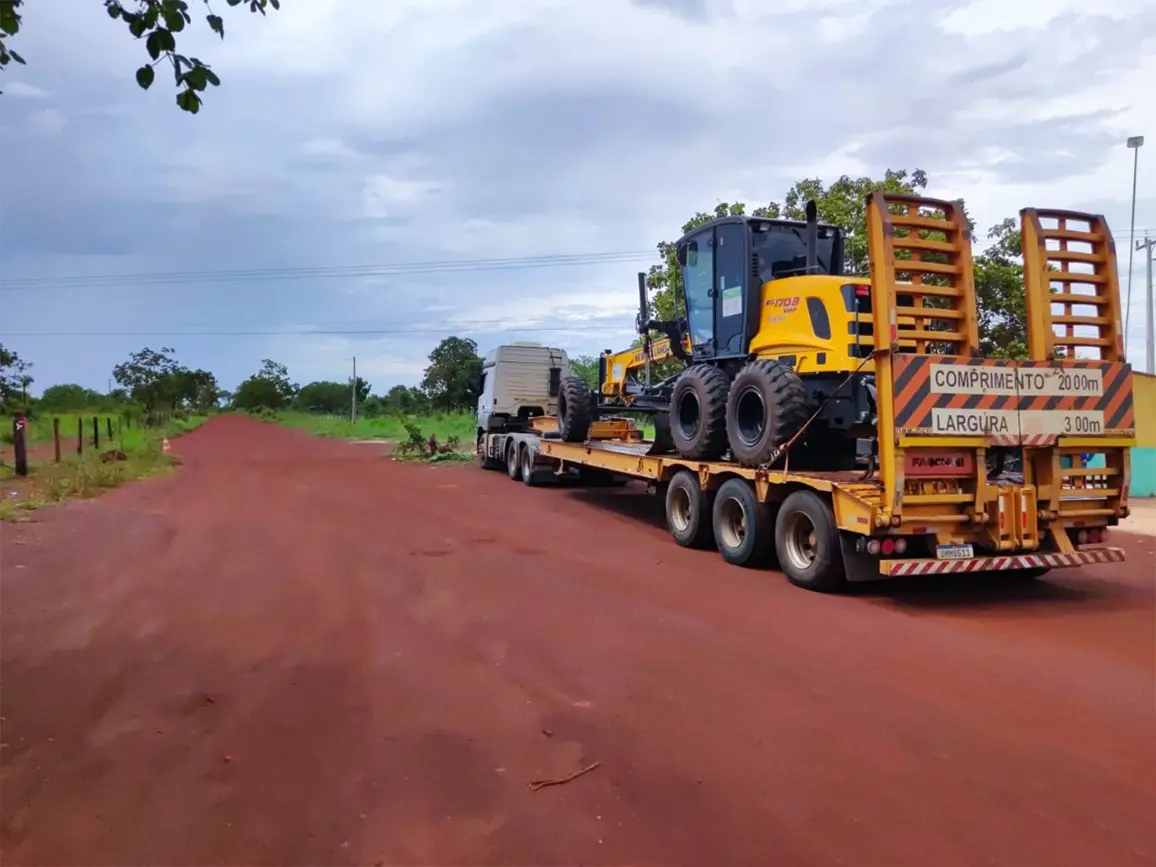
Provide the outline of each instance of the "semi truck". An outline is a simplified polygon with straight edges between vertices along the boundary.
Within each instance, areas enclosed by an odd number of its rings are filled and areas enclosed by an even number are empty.
[[[862,278],[827,272],[817,281],[840,281],[840,291],[783,299],[753,271],[745,305],[732,290],[708,293],[717,327],[729,311],[759,301],[760,312],[747,316],[752,334],[784,321],[784,309],[805,312],[789,324],[796,334],[812,323],[777,359],[806,374],[810,356],[852,354],[858,361],[848,377],[827,385],[814,412],[794,425],[789,441],[766,450],[757,466],[728,452],[707,461],[646,441],[628,403],[605,406],[594,389],[571,375],[562,350],[539,346],[502,347],[487,358],[478,410],[478,461],[524,483],[619,484],[637,479],[663,498],[670,535],[683,547],[716,548],[727,563],[742,566],[776,565],[794,585],[817,591],[836,591],[850,581],[969,572],[998,572],[1008,579],[1041,576],[1054,569],[1124,561],[1124,551],[1108,543],[1108,531],[1128,516],[1129,456],[1135,438],[1131,369],[1125,360],[1114,243],[1105,221],[1097,215],[1032,209],[1021,211],[1029,359],[981,357],[969,238],[955,203],[876,193],[867,200],[870,275]],[[806,448],[808,429],[824,418],[823,450],[837,449],[830,434],[832,407],[850,383],[863,392],[847,404],[857,413],[855,431],[833,468],[824,468]],[[515,397],[504,392],[514,375],[530,383]],[[782,291],[800,293],[802,285],[780,277]],[[652,401],[638,411],[663,409]]]

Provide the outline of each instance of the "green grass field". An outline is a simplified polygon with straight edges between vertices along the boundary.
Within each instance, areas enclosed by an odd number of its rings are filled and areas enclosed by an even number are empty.
[[[207,417],[199,416],[173,420],[158,428],[124,427],[118,430],[114,419],[114,437],[109,441],[102,416],[100,449],[93,448],[91,441],[91,414],[88,418],[85,447],[81,456],[75,453],[75,415],[70,418],[69,447],[63,450],[61,463],[55,463],[51,448],[52,432],[51,417],[37,419],[34,426],[30,421],[29,476],[22,478],[14,474],[11,446],[5,445],[0,466],[0,518],[11,518],[17,513],[75,497],[88,497],[108,489],[167,470],[176,462],[163,452],[163,441],[193,429],[205,421]],[[63,425],[67,416],[62,416],[62,438],[66,436]]]
[[[320,436],[348,439],[380,439],[401,442],[409,438],[403,422],[408,421],[418,426],[425,437],[433,434],[442,444],[454,435],[467,447],[473,447],[475,424],[474,415],[467,413],[453,413],[400,417],[393,416],[370,419],[359,419],[355,425],[348,417],[313,414],[302,412],[285,411],[276,413],[270,420]]]
[[[346,439],[380,439],[403,443],[410,438],[404,425],[407,421],[417,426],[426,439],[433,433],[439,443],[446,443],[451,436],[456,436],[463,449],[470,450],[474,448],[476,421],[473,414],[465,412],[361,419],[354,425],[348,417],[314,414],[292,411],[281,411],[272,416],[266,416],[267,420],[305,431],[315,435]],[[654,428],[648,421],[640,422],[644,438],[653,438]]]

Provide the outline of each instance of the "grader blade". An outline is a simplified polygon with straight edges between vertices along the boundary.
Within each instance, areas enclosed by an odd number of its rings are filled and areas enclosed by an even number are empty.
[[[646,454],[653,455],[671,454],[675,451],[674,443],[671,434],[669,413],[655,413],[653,417],[655,430],[653,439]]]

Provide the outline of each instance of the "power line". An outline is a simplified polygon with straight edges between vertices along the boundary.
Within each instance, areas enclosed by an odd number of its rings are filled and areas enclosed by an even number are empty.
[[[10,292],[44,288],[136,287],[181,284],[199,284],[306,279],[321,279],[421,275],[443,273],[566,267],[640,262],[654,260],[656,254],[652,251],[621,251],[611,252],[468,260],[449,260],[411,263],[244,269],[209,271],[158,272],[15,278],[0,280],[0,291]]]
[[[547,327],[531,326],[527,327],[494,325],[486,328],[459,326],[448,326],[436,328],[334,329],[302,330],[289,330],[279,329],[255,330],[155,331],[50,331],[28,332],[0,332],[0,337],[8,338],[51,337],[164,337],[285,336],[305,337],[343,335],[380,336],[404,334],[460,334],[513,332],[522,333],[605,332],[616,327],[605,325],[582,325]],[[633,330],[633,324],[625,322],[619,330]]]

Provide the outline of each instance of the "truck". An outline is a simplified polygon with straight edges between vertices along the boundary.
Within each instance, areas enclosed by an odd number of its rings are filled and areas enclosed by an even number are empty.
[[[479,466],[485,469],[505,469],[511,478],[532,486],[553,476],[568,476],[591,483],[618,483],[616,479],[594,467],[574,467],[560,473],[556,463],[541,452],[540,445],[544,439],[558,439],[557,418],[562,384],[570,373],[568,355],[564,350],[529,341],[520,341],[498,347],[483,358],[481,387],[476,409],[476,453]],[[599,419],[591,425],[590,439],[619,442],[642,442],[642,433],[631,420],[621,419]]]
[[[1021,212],[1029,358],[1024,360],[981,357],[969,237],[958,205],[927,198],[873,193],[866,202],[870,274],[844,276],[834,261],[842,245],[835,229],[825,226],[827,266],[808,247],[798,273],[761,273],[749,246],[734,257],[753,263],[750,275],[703,274],[707,290],[686,305],[699,320],[690,331],[666,331],[677,349],[687,334],[686,370],[663,384],[665,399],[644,386],[626,390],[605,352],[600,365],[601,384],[592,389],[557,362],[560,351],[541,347],[531,411],[507,411],[499,425],[479,407],[478,462],[532,486],[551,479],[571,483],[619,484],[638,479],[664,500],[669,533],[682,547],[716,548],[727,563],[747,567],[776,565],[796,586],[829,593],[853,582],[892,577],[996,571],[1008,579],[1041,576],[1057,568],[1124,561],[1124,551],[1107,543],[1109,529],[1127,517],[1131,449],[1135,441],[1131,370],[1124,353],[1114,241],[1102,216],[1027,208]],[[744,399],[763,382],[779,391],[763,402],[764,423],[759,430],[740,400],[727,399],[720,370],[733,363],[731,391]],[[755,226],[728,221],[725,236],[734,247],[743,232],[817,237],[815,223]],[[655,429],[671,428],[672,437],[644,438],[633,411],[667,416]],[[705,385],[715,389],[718,418],[687,418],[678,394],[704,414]],[[694,230],[704,252],[722,243],[723,229],[709,224]],[[746,311],[724,334],[738,353],[721,354],[717,337],[729,312]],[[500,393],[505,369],[497,361],[485,369],[487,391]],[[705,271],[729,267],[721,257],[698,256],[692,265]],[[791,399],[789,426],[774,416],[773,400]],[[744,423],[753,429],[744,456],[732,445],[744,437]],[[681,380],[706,364],[713,368],[689,386]],[[706,422],[717,424],[709,443],[700,431]],[[767,350],[753,350],[755,336]]]

